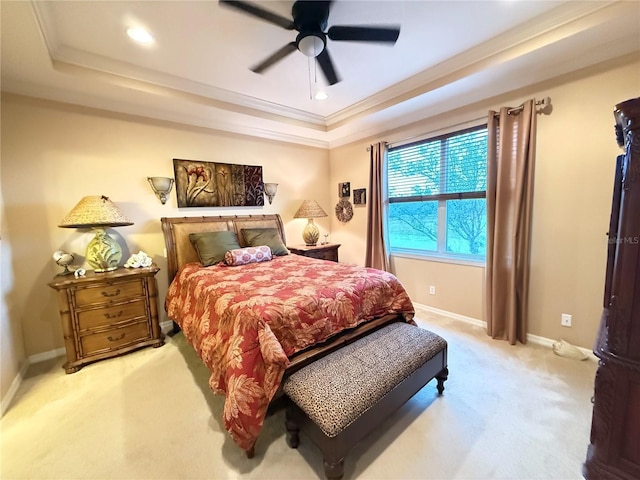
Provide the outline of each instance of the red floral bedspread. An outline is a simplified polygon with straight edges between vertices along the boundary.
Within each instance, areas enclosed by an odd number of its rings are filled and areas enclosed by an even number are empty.
[[[218,265],[206,268],[194,263],[185,265],[178,273],[170,286],[165,303],[168,316],[180,325],[185,336],[211,371],[209,384],[213,391],[226,396],[223,415],[225,427],[239,446],[247,451],[253,446],[263,423],[268,405],[279,387],[290,356],[341,331],[385,314],[402,313],[407,321],[412,320],[414,309],[406,291],[395,276],[383,271],[319,260],[291,254],[267,262],[231,267]]]

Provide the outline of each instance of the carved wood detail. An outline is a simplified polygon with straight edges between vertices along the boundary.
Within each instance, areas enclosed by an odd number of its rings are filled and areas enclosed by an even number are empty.
[[[627,146],[626,151],[626,156],[630,158],[635,155],[636,159],[640,153],[640,136],[636,130],[640,128],[637,124],[636,126],[630,126],[625,135],[625,142]],[[633,189],[637,184],[640,177],[640,162],[627,162],[627,171],[625,172],[624,189],[629,190]]]
[[[615,111],[617,140],[619,145],[624,147],[625,155],[618,163],[614,188],[609,236],[610,244],[607,259],[607,271],[605,281],[605,307],[594,352],[600,360],[594,383],[593,409],[590,442],[583,470],[584,477],[590,480],[608,479],[619,480],[640,479],[640,457],[635,448],[630,447],[630,439],[640,439],[640,416],[628,413],[640,411],[640,395],[630,395],[634,388],[637,392],[640,371],[640,328],[637,324],[640,318],[640,303],[634,300],[640,291],[638,270],[640,266],[640,191],[637,186],[640,181],[640,97],[618,104]]]
[[[625,333],[628,329],[629,320],[624,308],[620,301],[620,298],[616,295],[612,295],[610,304],[608,320],[607,335],[609,350],[616,354],[620,354],[626,351],[627,343],[627,337]]]

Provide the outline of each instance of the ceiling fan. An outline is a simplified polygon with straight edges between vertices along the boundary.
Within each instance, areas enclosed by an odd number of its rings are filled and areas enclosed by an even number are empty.
[[[399,36],[400,30],[399,26],[361,26],[351,25],[333,26],[326,30],[332,1],[297,0],[292,6],[292,20],[245,1],[225,0],[219,0],[220,4],[231,7],[279,26],[288,30],[294,30],[299,32],[295,40],[285,45],[263,61],[250,69],[256,73],[261,73],[297,49],[308,57],[315,57],[328,83],[332,85],[340,81],[332,60],[327,49],[327,38],[334,41],[378,42],[394,44]]]

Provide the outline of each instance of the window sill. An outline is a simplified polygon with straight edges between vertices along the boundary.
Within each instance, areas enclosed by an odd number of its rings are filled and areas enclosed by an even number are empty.
[[[394,251],[390,253],[390,257],[394,257],[425,261],[454,264],[476,267],[483,268],[487,265],[484,260],[476,260],[467,258],[434,254],[430,254],[404,251]]]

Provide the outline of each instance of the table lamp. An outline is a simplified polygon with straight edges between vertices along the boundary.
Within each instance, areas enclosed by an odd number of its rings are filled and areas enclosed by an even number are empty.
[[[117,269],[122,257],[122,250],[119,244],[104,231],[108,227],[124,226],[133,225],[107,196],[85,196],[63,219],[58,226],[64,228],[93,228],[96,234],[87,247],[86,254],[86,260],[95,272],[107,272]]]
[[[303,231],[303,240],[307,246],[315,246],[319,238],[319,230],[312,219],[327,216],[325,212],[315,200],[304,200],[302,204],[295,214],[293,218],[307,218],[308,222]]]

